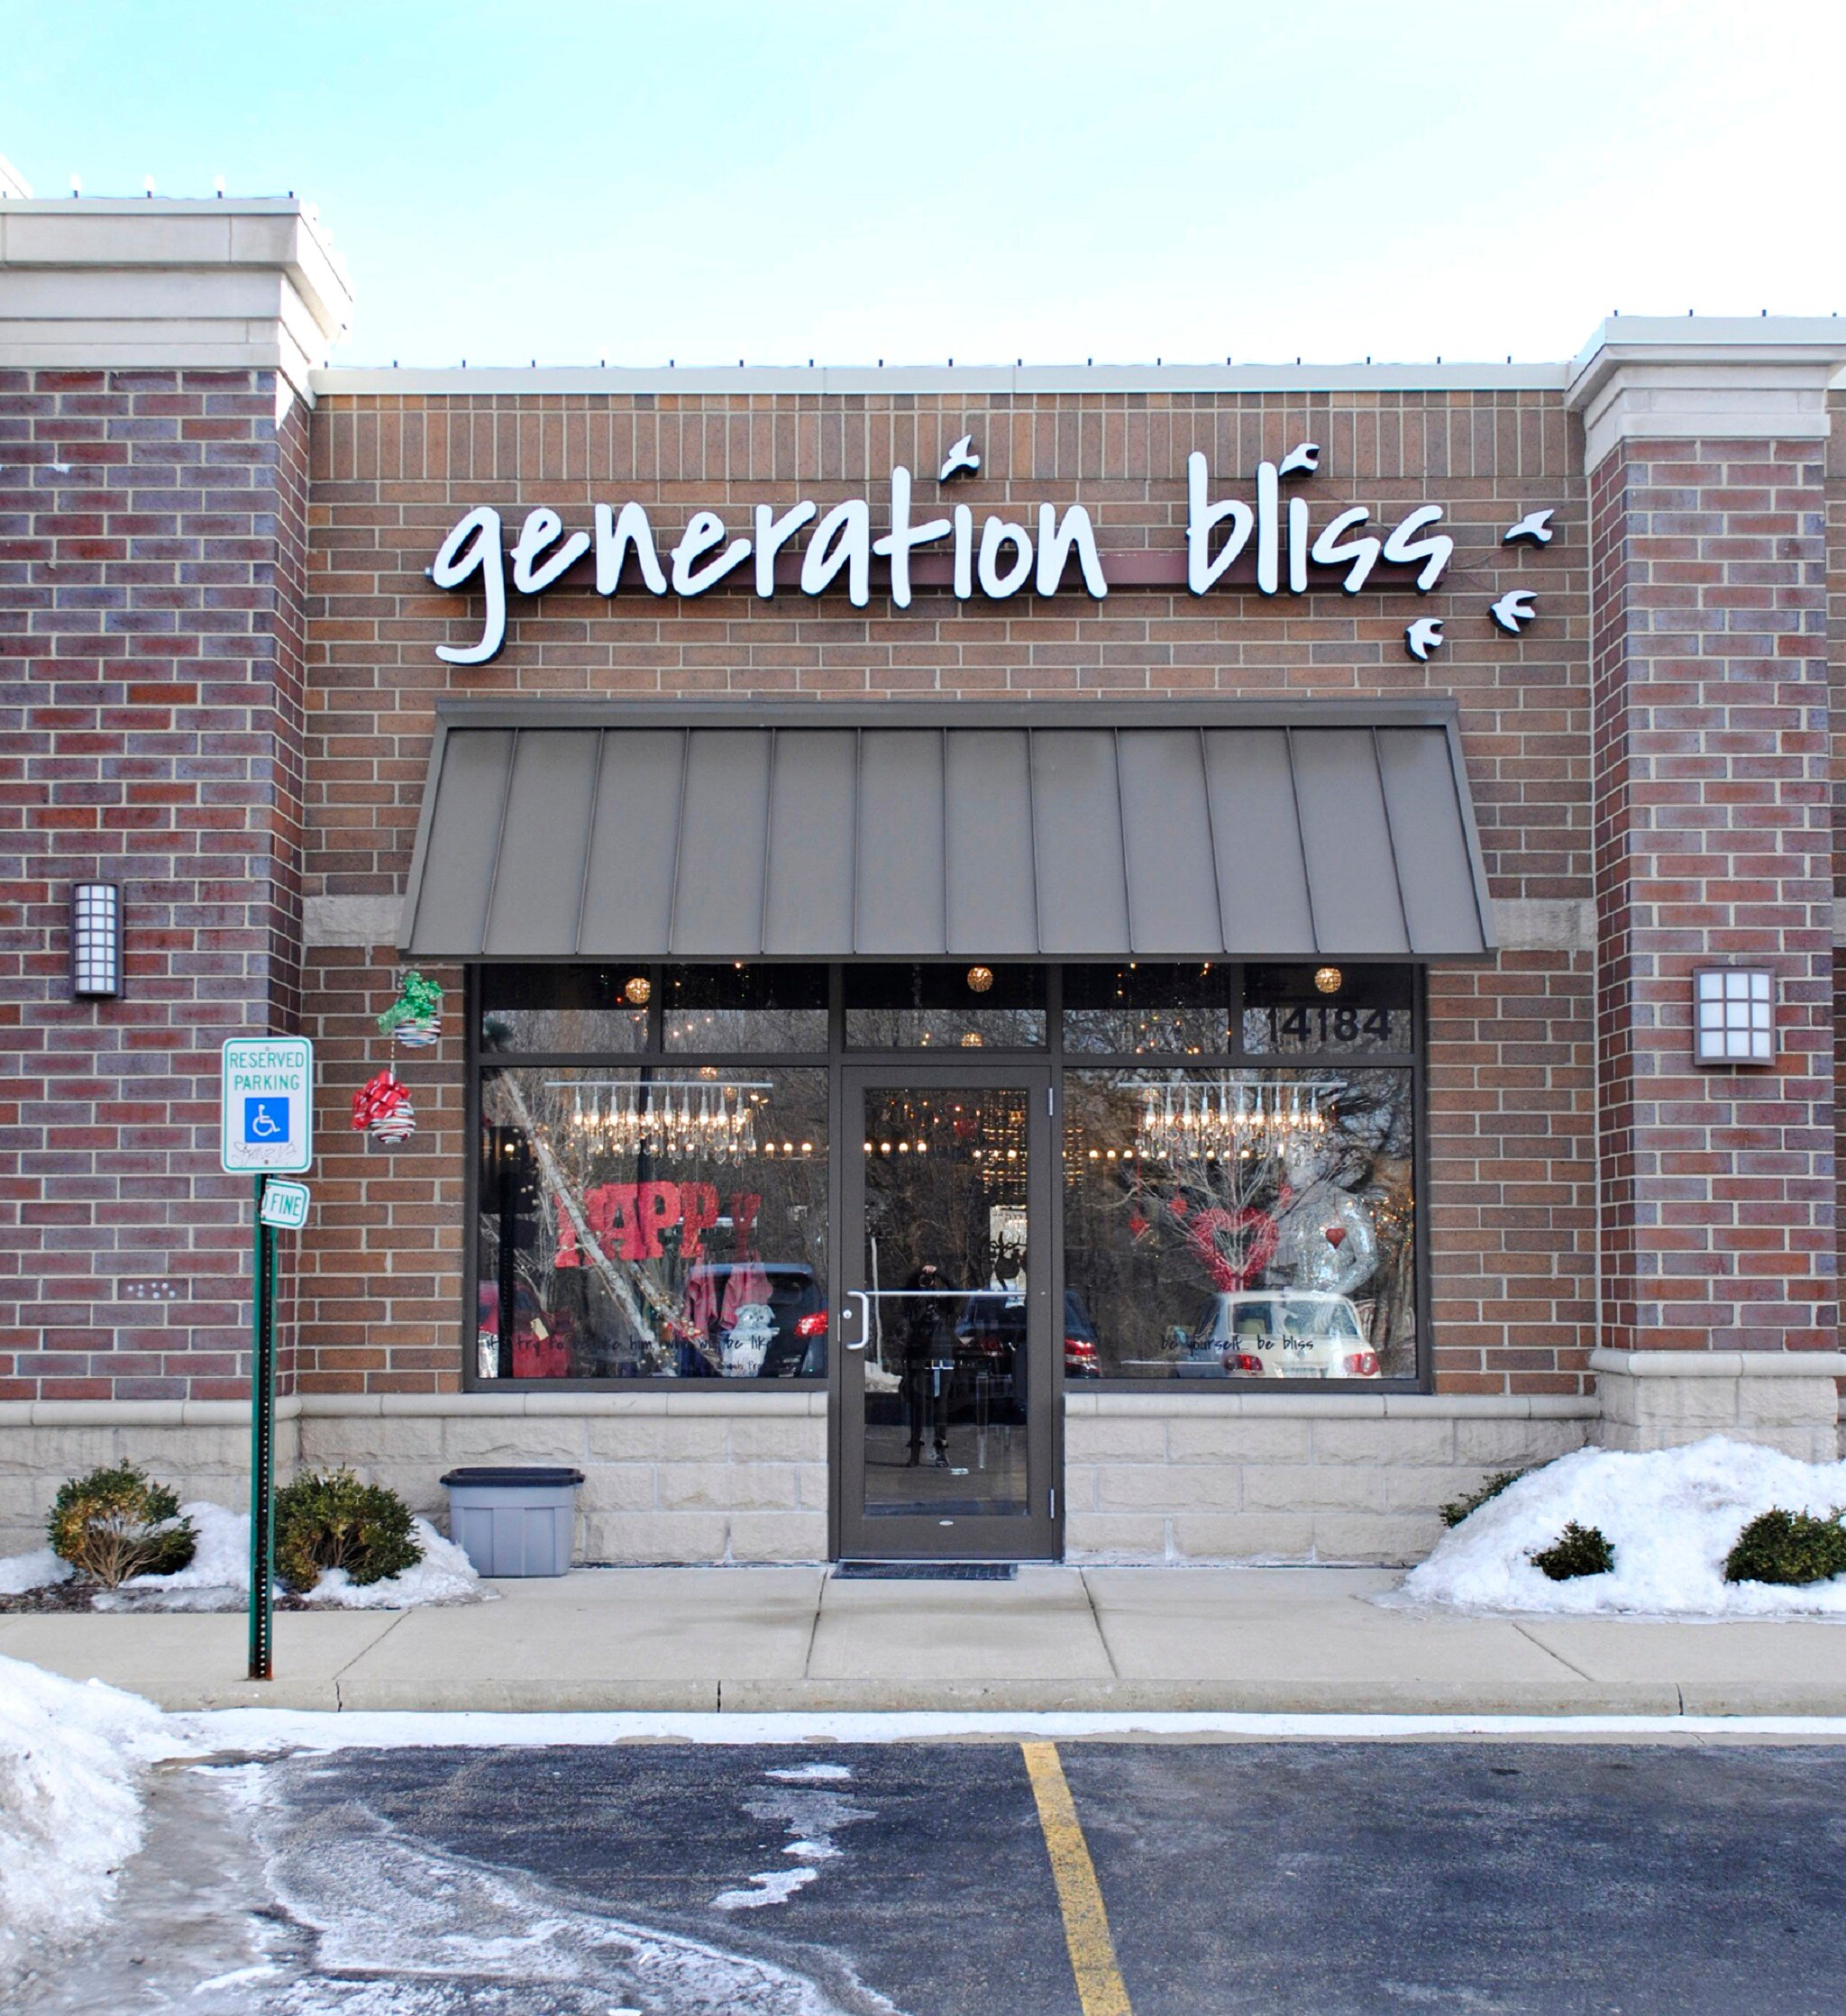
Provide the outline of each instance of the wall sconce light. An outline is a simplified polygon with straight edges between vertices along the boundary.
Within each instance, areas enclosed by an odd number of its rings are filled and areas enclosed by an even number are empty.
[[[1770,1066],[1775,1063],[1775,973],[1757,968],[1706,968],[1694,971],[1694,1062],[1700,1066]]]
[[[71,988],[74,999],[118,998],[122,990],[122,911],[120,885],[105,882],[81,882],[72,886],[70,935]]]

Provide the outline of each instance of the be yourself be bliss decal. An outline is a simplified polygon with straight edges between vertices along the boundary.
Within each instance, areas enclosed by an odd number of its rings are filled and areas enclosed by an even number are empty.
[[[852,497],[822,513],[813,500],[754,506],[749,535],[735,536],[718,512],[696,510],[663,554],[646,508],[637,501],[593,506],[593,530],[567,530],[558,511],[542,505],[528,511],[508,552],[499,511],[482,506],[463,514],[443,540],[427,576],[443,590],[480,591],[484,604],[480,637],[470,646],[436,646],[437,658],[457,666],[487,663],[506,643],[508,592],[537,598],[593,553],[595,592],[608,598],[635,588],[653,597],[696,598],[736,579],[748,563],[754,595],[768,601],[783,587],[817,598],[843,586],[851,605],[864,608],[872,598],[873,561],[882,561],[881,590],[898,609],[909,607],[915,588],[945,588],[956,598],[1003,601],[1028,590],[1046,598],[1061,592],[1073,573],[1081,590],[1099,602],[1117,587],[1178,586],[1177,556],[1156,552],[1111,552],[1106,567],[1086,508],[1038,504],[1033,525],[987,513],[976,532],[974,509],[955,503],[945,515],[918,518],[911,470],[900,464],[890,471],[887,529],[873,538],[870,501]],[[1284,483],[1318,473],[1321,448],[1309,442],[1256,469],[1254,505],[1236,496],[1212,500],[1206,456],[1189,455],[1184,586],[1200,597],[1229,579],[1240,561],[1261,596],[1300,595],[1336,583],[1348,596],[1389,584],[1427,594],[1439,583],[1455,551],[1438,505],[1421,505],[1376,532],[1366,506],[1346,507],[1315,531],[1308,498]],[[1499,630],[1514,636],[1537,615],[1530,590],[1512,590],[1488,611]],[[1442,618],[1421,617],[1406,627],[1406,651],[1422,661],[1444,643]],[[1503,543],[1549,543],[1551,510],[1535,511],[1505,531]],[[981,458],[965,434],[948,453],[936,483],[980,469]]]

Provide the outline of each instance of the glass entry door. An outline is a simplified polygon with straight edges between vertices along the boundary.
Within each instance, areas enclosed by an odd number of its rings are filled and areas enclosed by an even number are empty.
[[[908,1063],[845,1072],[843,1280],[836,1477],[840,1554],[848,1558],[1004,1560],[1056,1556],[1060,1528],[1055,1494],[1057,1406],[1050,1291],[1053,1138],[1050,1072],[1039,1067],[921,1068]]]

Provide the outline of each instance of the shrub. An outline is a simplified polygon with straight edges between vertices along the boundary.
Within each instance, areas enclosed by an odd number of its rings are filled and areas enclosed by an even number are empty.
[[[79,1576],[111,1589],[136,1574],[177,1573],[192,1562],[197,1537],[191,1522],[181,1516],[176,1492],[153,1482],[134,1464],[96,1469],[85,1477],[69,1480],[59,1489],[48,1523],[48,1537],[54,1552],[76,1569]]]
[[[1842,1527],[1841,1511],[1824,1519],[1774,1508],[1759,1515],[1746,1525],[1727,1557],[1724,1573],[1725,1582],[1801,1585],[1829,1580],[1846,1571],[1846,1527]]]
[[[1498,1495],[1527,1473],[1523,1470],[1509,1470],[1492,1474],[1474,1491],[1442,1505],[1439,1510],[1445,1527],[1457,1527],[1475,1510]]]
[[[401,1499],[387,1487],[361,1482],[351,1470],[337,1469],[328,1473],[305,1473],[278,1492],[275,1502],[275,1555],[277,1576],[288,1589],[298,1593],[313,1589],[327,1568],[342,1568],[354,1584],[368,1584],[394,1576],[420,1562],[424,1551],[413,1530],[410,1512]]]
[[[1551,1581],[1563,1581],[1609,1573],[1614,1567],[1613,1546],[1598,1527],[1584,1528],[1574,1520],[1567,1522],[1559,1537],[1549,1546],[1530,1555],[1534,1564]]]

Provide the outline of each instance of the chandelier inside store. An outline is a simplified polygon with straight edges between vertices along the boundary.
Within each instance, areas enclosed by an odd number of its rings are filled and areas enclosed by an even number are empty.
[[[765,1118],[769,1082],[699,1081],[571,1081],[553,1088],[571,1093],[568,1131],[583,1145],[618,1154],[646,1154],[731,1158],[758,1154],[757,1122]]]
[[[1323,1106],[1339,1088],[1331,1081],[1257,1082],[1227,1078],[1213,1081],[1195,1081],[1146,1088],[1136,1140],[1136,1153],[1144,1158],[1176,1163],[1280,1154],[1291,1143],[1326,1136],[1331,1122]]]

